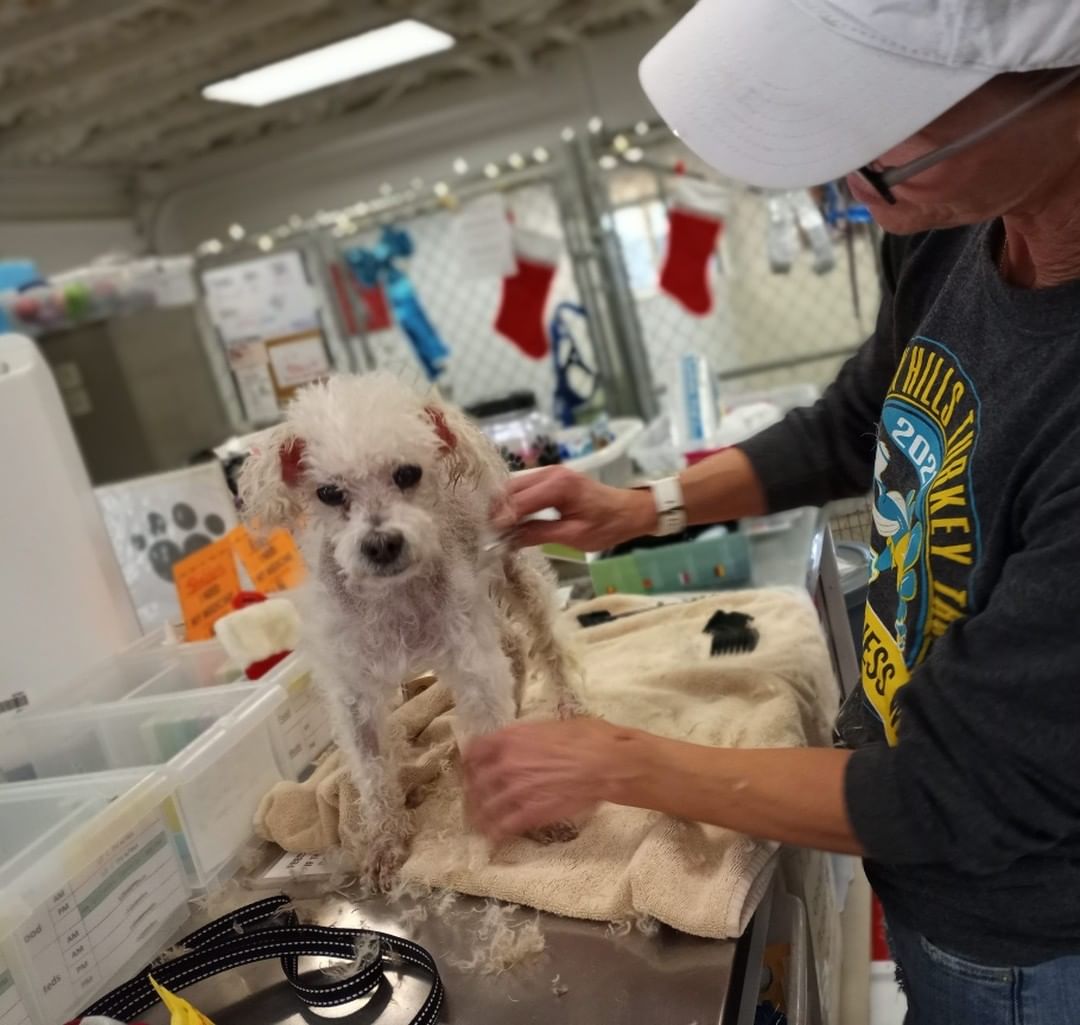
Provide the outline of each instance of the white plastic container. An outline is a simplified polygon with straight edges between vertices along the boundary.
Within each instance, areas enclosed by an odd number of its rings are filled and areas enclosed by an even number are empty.
[[[143,698],[61,712],[23,712],[0,720],[0,770],[7,776],[44,780],[132,768],[160,769],[167,782],[166,818],[193,886],[205,888],[235,867],[237,857],[251,835],[253,815],[263,795],[283,777],[273,739],[273,722],[287,695],[280,686],[268,686],[253,694],[250,688],[208,688],[201,691]]]
[[[147,962],[149,953],[162,948],[189,917],[190,886],[166,821],[170,784],[161,773],[148,773],[132,785],[123,785],[117,777],[98,793],[96,785],[32,783],[0,789],[0,957],[11,980],[10,992],[20,993],[25,1020],[41,1025],[65,1022]],[[3,972],[0,968],[0,1008],[5,1007]],[[9,1011],[11,1025],[21,1021],[16,1010]],[[106,796],[118,783],[120,794]]]
[[[565,461],[563,465],[611,486],[624,487],[632,482],[634,473],[629,451],[632,444],[644,429],[643,421],[635,418],[612,418],[610,425],[615,437],[611,443],[601,450],[573,459]]]

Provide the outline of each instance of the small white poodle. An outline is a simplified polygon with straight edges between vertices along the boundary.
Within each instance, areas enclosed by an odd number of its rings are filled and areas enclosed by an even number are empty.
[[[240,471],[240,492],[245,516],[261,528],[288,526],[298,537],[310,571],[300,599],[307,648],[333,720],[336,739],[361,796],[367,844],[365,875],[386,887],[406,855],[410,821],[397,777],[396,738],[388,735],[388,712],[400,701],[403,683],[431,669],[451,688],[455,699],[459,743],[509,724],[516,716],[530,659],[543,671],[552,711],[564,716],[576,711],[576,662],[556,633],[553,576],[539,553],[490,545],[490,514],[509,476],[495,447],[459,410],[420,396],[390,374],[340,376],[302,389],[288,407],[285,422],[267,432]],[[556,825],[545,838],[564,838],[573,833]]]

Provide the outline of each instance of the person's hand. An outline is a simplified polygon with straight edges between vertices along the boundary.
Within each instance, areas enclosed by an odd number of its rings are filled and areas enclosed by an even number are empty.
[[[657,517],[654,500],[650,492],[610,487],[564,467],[549,467],[529,473],[518,474],[513,477],[494,518],[495,527],[503,531],[513,530],[516,544],[527,546],[556,542],[589,551],[598,551],[649,533],[656,528]],[[522,520],[527,516],[550,508],[556,509],[561,517],[557,520]]]
[[[643,734],[596,719],[583,717],[560,721],[516,724],[474,741],[465,749],[464,762],[467,806],[472,824],[495,841],[574,818],[603,800],[619,800],[627,791],[627,786],[641,770],[642,762],[638,748]]]

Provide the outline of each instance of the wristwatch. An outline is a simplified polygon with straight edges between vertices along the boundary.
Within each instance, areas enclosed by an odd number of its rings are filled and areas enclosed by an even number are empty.
[[[662,537],[680,533],[686,529],[688,521],[681,484],[678,477],[668,477],[650,483],[649,488],[653,496],[657,513],[657,526],[652,535]]]

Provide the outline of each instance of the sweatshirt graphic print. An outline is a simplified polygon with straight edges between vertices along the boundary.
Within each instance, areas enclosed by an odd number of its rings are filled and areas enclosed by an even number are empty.
[[[889,744],[896,744],[899,721],[898,694],[935,640],[968,611],[971,572],[979,553],[979,531],[970,469],[978,438],[980,408],[976,388],[952,352],[942,343],[919,337],[907,345],[882,410],[874,469],[871,583],[864,625],[861,680],[865,697],[881,721]]]

